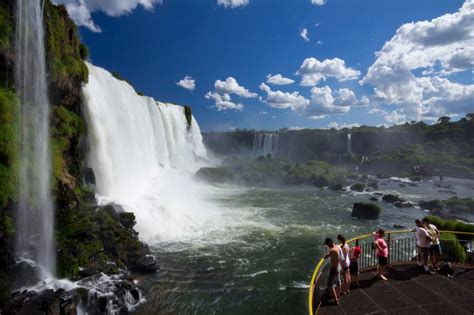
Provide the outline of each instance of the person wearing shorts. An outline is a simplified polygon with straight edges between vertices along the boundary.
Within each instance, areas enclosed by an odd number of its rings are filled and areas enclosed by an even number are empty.
[[[378,260],[377,273],[377,277],[382,280],[386,281],[387,279],[385,275],[383,273],[386,268],[388,264],[388,247],[384,239],[385,232],[382,228],[377,231],[373,233],[375,240],[374,244],[376,248]]]
[[[333,298],[335,304],[337,305],[339,304],[339,300],[341,283],[341,279],[340,275],[341,271],[340,260],[341,254],[341,250],[338,246],[334,244],[331,238],[326,238],[324,244],[329,249],[328,253],[324,257],[323,259],[330,258],[330,265],[331,267],[328,278],[328,288],[330,291]]]
[[[343,295],[348,294],[350,290],[351,276],[349,270],[351,262],[350,259],[350,248],[346,241],[345,237],[343,235],[339,234],[337,238],[340,243],[341,253],[341,260],[340,264],[342,268],[342,278],[341,295]]]
[[[431,239],[431,244],[428,251],[429,251],[429,258],[431,262],[432,267],[434,270],[438,270],[438,264],[440,260],[442,254],[440,242],[439,237],[440,239],[440,233],[437,227],[429,222],[429,219],[425,217],[422,221],[423,224],[429,235]]]
[[[415,229],[416,235],[416,242],[418,253],[418,264],[423,267],[425,272],[429,273],[428,263],[429,255],[429,249],[431,245],[431,239],[430,235],[423,224],[423,222],[419,219],[415,220],[416,225]]]
[[[355,246],[351,249],[350,258],[350,265],[349,269],[351,277],[351,283],[355,285],[357,288],[359,285],[359,270],[358,261],[361,254],[361,247],[359,246],[358,239]]]

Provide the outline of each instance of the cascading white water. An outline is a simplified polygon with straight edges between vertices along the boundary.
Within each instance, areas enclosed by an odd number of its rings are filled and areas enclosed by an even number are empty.
[[[192,237],[206,230],[205,225],[217,216],[203,198],[203,186],[194,182],[192,175],[206,162],[206,150],[202,142],[202,136],[197,123],[193,117],[191,126],[187,126],[183,107],[157,102],[151,97],[139,96],[128,83],[115,79],[109,72],[89,64],[89,81],[83,89],[84,103],[89,132],[90,151],[87,163],[93,168],[96,178],[96,188],[101,202],[118,202],[128,211],[133,211],[137,219],[137,229],[144,240],[151,241],[177,240]]]
[[[255,134],[253,142],[252,155],[253,157],[264,156],[268,154],[274,156],[278,153],[279,149],[279,134],[266,134],[258,133],[260,134]]]
[[[19,204],[16,219],[16,252],[20,258],[28,258],[41,267],[42,273],[39,277],[46,277],[54,275],[55,270],[54,219],[54,214],[50,188],[51,159],[49,137],[49,103],[47,91],[42,1],[16,0],[16,31],[15,44],[16,56],[15,71],[16,87],[21,107],[21,160],[19,182]]]
[[[352,153],[352,144],[351,135],[349,132],[347,135],[346,148],[346,152],[348,153]]]

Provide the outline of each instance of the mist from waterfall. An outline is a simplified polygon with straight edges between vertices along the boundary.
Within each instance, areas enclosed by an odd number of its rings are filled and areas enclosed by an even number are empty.
[[[255,134],[253,142],[252,155],[254,157],[265,156],[268,154],[274,156],[278,153],[279,149],[279,135],[277,134],[257,133],[259,134]]]
[[[136,227],[142,239],[148,242],[187,239],[195,237],[209,230],[207,225],[213,225],[219,216],[218,211],[205,201],[204,197],[209,186],[194,181],[193,176],[196,171],[207,163],[207,155],[197,121],[193,118],[190,126],[187,125],[183,107],[175,105],[156,102],[153,98],[139,95],[127,82],[115,79],[109,72],[89,64],[89,81],[83,89],[84,109],[89,131],[88,139],[90,147],[88,163],[95,173],[97,194],[101,203],[114,202],[122,205],[126,211],[133,211],[137,219]]]
[[[21,156],[19,180],[19,203],[16,215],[16,253],[19,258],[31,260],[40,267],[41,277],[54,276],[56,256],[54,238],[54,212],[51,194],[51,161],[49,127],[49,119],[50,107],[48,98],[46,74],[42,1],[16,0],[16,20],[15,51],[16,55],[15,70],[16,88],[21,106],[21,121],[20,125],[21,143]]]

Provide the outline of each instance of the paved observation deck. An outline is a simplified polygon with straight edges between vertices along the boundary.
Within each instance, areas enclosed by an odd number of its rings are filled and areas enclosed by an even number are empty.
[[[474,268],[460,267],[456,266],[454,278],[438,274],[428,274],[422,273],[416,264],[394,265],[388,272],[388,281],[376,280],[374,271],[360,272],[360,288],[354,289],[347,295],[341,297],[339,306],[321,304],[315,314],[427,314],[453,315],[462,314],[474,314]]]

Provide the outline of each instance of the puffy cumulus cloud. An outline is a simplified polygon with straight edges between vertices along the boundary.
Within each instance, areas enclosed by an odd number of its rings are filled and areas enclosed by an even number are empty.
[[[320,87],[313,87],[311,90],[311,98],[308,99],[301,95],[297,91],[289,93],[290,92],[274,91],[264,83],[260,83],[260,89],[265,92],[266,92],[267,96],[264,102],[268,105],[275,108],[285,109],[288,108],[297,113],[305,117],[312,119],[316,119],[323,118],[331,114],[344,114],[349,112],[351,106],[355,106],[360,103],[357,99],[355,95],[351,90],[344,88],[334,91],[328,86]]]
[[[312,119],[318,119],[323,118],[330,114],[345,114],[349,112],[353,101],[356,101],[355,96],[352,91],[345,89],[341,89],[335,93],[332,90],[328,85],[323,87],[313,87],[311,90],[311,98],[310,105],[303,110],[302,114],[305,116]]]
[[[327,126],[328,129],[330,129],[334,128],[340,130],[338,129],[351,128],[360,127],[360,124],[358,123],[344,123],[340,124],[336,122],[330,122]]]
[[[242,6],[245,6],[249,4],[249,0],[217,0],[217,4],[220,5],[224,6],[226,8],[234,8]]]
[[[325,4],[327,1],[328,0],[311,0],[311,2],[312,4],[321,6]]]
[[[474,66],[474,0],[467,0],[457,12],[444,15],[429,21],[422,21],[404,24],[397,30],[395,35],[376,53],[376,59],[360,83],[374,86],[374,95],[371,97],[379,103],[391,104],[401,106],[398,112],[390,117],[399,117],[405,115],[409,120],[430,119],[440,115],[464,114],[472,110],[474,102],[474,85],[467,85],[453,82],[449,79],[451,74],[456,72],[471,71]],[[390,118],[390,122],[398,121]]]
[[[291,93],[279,91],[273,91],[269,86],[264,83],[260,83],[260,89],[267,93],[267,98],[263,101],[267,104],[272,107],[282,109],[289,108],[294,111],[300,112],[304,110],[309,104],[309,100],[305,98],[296,91]]]
[[[391,111],[393,112],[385,113],[384,118],[387,123],[393,125],[401,124],[407,121],[407,116],[404,114],[398,111]]]
[[[215,92],[208,92],[205,96],[205,98],[213,100],[218,111],[230,109],[238,111],[243,111],[244,105],[240,103],[236,103],[231,100],[231,94],[234,94],[243,98],[254,98],[258,97],[258,94],[250,92],[249,90],[244,87],[239,85],[236,79],[232,77],[228,77],[225,81],[216,80],[214,84]]]
[[[196,85],[195,84],[195,80],[190,76],[185,76],[184,79],[181,80],[175,83],[179,86],[190,91],[192,91],[194,90]]]
[[[218,111],[232,109],[230,110],[242,111],[244,107],[243,104],[239,103],[235,103],[231,101],[231,98],[229,94],[221,94],[223,95],[213,92],[208,92],[205,96],[206,99],[209,99],[214,100],[215,104],[215,109],[216,107]]]
[[[303,38],[304,40],[308,42],[309,40],[308,34],[309,36],[309,34],[307,29],[305,28],[303,28],[300,33],[299,36]]]
[[[109,0],[105,1],[101,0],[51,0],[55,4],[64,4],[72,20],[79,26],[83,26],[94,32],[99,32],[101,31],[100,27],[95,24],[91,17],[91,13],[94,12],[101,11],[110,16],[114,16],[114,17],[129,13],[140,5],[149,10],[153,9],[155,4],[161,4],[163,0],[129,0],[125,1],[121,0]]]
[[[280,74],[274,75],[268,74],[266,78],[266,83],[276,85],[288,85],[294,83],[294,80],[287,78],[284,77]]]
[[[228,77],[225,81],[217,80],[215,82],[214,87],[215,85],[215,90],[217,93],[224,94],[235,94],[241,97],[248,98],[254,98],[258,96],[256,93],[253,93],[248,90],[244,87],[239,85],[235,78],[231,77]]]
[[[343,81],[356,79],[360,76],[360,71],[351,68],[346,66],[344,60],[338,58],[328,59],[321,61],[315,58],[311,57],[304,60],[302,64],[296,74],[302,76],[301,85],[304,86],[316,86],[321,80],[325,80],[332,77],[342,82]]]

